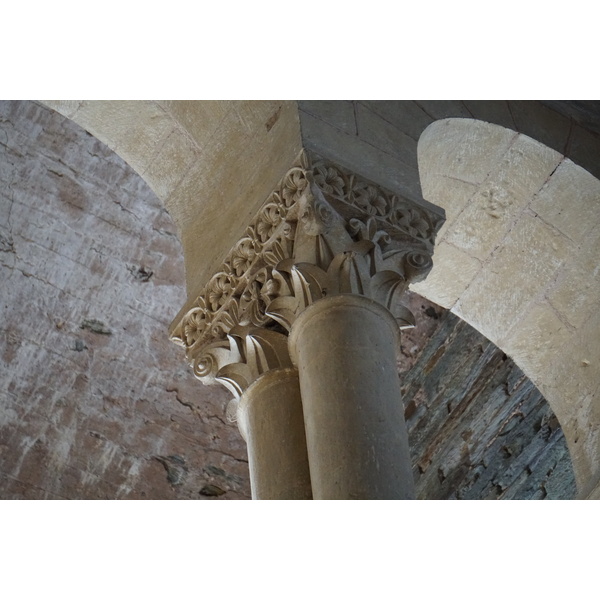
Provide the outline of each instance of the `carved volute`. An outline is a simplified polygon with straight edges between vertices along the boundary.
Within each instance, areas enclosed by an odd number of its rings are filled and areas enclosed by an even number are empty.
[[[289,170],[263,206],[194,304],[175,327],[171,339],[183,346],[196,376],[205,383],[221,382],[238,398],[256,378],[268,370],[291,365],[287,347],[287,335],[294,321],[305,308],[320,298],[340,294],[357,294],[371,298],[390,310],[401,328],[414,326],[414,317],[400,300],[410,282],[422,280],[431,268],[434,239],[443,219],[422,208],[314,155],[303,152],[296,166]]]

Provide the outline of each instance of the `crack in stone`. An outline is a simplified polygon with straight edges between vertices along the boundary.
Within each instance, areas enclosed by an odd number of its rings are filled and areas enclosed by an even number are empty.
[[[190,411],[196,415],[200,418],[202,422],[204,422],[197,408],[190,403],[185,401],[180,398],[178,388],[168,388],[164,390],[168,393],[175,393],[175,398],[178,403],[190,409]]]
[[[215,419],[222,423],[224,425],[231,428],[232,424],[227,422],[223,419],[217,415],[211,415],[207,417],[210,421],[210,419]]]
[[[113,203],[118,205],[121,210],[131,215],[139,222],[141,218],[132,211],[123,206],[119,200],[117,199],[112,198]]]
[[[8,237],[3,236],[0,232],[0,252],[3,252],[16,254],[14,247],[14,241],[10,232]]]

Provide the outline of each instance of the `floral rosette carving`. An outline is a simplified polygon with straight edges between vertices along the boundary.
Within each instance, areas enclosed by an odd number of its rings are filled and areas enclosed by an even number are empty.
[[[383,216],[387,214],[389,203],[381,192],[374,186],[362,181],[358,181],[352,186],[348,195],[350,202],[361,208],[364,212],[370,215],[376,215]]]
[[[392,209],[389,216],[390,222],[398,227],[398,228],[412,236],[427,239],[430,233],[430,223],[425,219],[421,213],[416,210],[397,204]]]
[[[256,230],[258,237],[263,244],[269,240],[277,228],[282,223],[284,216],[282,205],[275,202],[269,202],[261,211],[259,219],[256,225]]]
[[[337,168],[320,163],[315,165],[312,172],[314,181],[325,194],[332,194],[340,197],[344,195],[345,182],[340,172]]]
[[[205,307],[200,305],[199,307],[192,309],[184,318],[182,330],[182,340],[186,347],[191,347],[203,336],[210,326],[210,317]]]
[[[255,240],[250,237],[243,237],[236,245],[232,253],[231,262],[232,269],[239,278],[251,267],[257,256]]]
[[[297,202],[305,191],[309,183],[307,178],[305,169],[301,167],[295,167],[290,170],[283,179],[282,188],[282,196],[286,207],[290,207]]]
[[[208,302],[207,303],[211,310],[216,311],[222,306],[223,306],[235,287],[234,280],[231,274],[226,272],[219,272],[209,282],[205,296]]]
[[[435,233],[444,221],[442,217],[429,212],[415,204],[337,166],[332,165],[320,157],[312,154],[311,178],[329,200],[333,198],[355,207],[364,213],[382,219],[407,235],[424,240],[433,248]]]
[[[245,289],[241,296],[239,303],[239,324],[261,326],[265,324],[269,319],[265,313],[267,304],[271,301],[269,295],[265,293],[265,287],[272,276],[271,269],[262,268],[254,277]]]

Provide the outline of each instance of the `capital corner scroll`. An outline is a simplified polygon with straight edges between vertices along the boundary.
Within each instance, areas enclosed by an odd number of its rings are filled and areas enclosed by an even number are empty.
[[[221,382],[238,398],[260,375],[271,369],[291,366],[287,348],[287,336],[294,321],[307,306],[323,297],[347,293],[364,295],[388,307],[401,328],[414,326],[414,317],[400,300],[410,282],[421,281],[431,269],[435,236],[443,221],[441,217],[314,154],[303,151],[295,165],[287,172],[201,293],[173,330],[171,340],[183,347],[196,376],[205,383]]]

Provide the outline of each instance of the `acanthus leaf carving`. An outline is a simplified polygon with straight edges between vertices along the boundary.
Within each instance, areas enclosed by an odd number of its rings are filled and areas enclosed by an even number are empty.
[[[325,295],[327,280],[327,273],[315,265],[308,263],[294,263],[291,258],[281,262],[274,272],[281,282],[279,297],[275,298],[267,307],[267,314],[289,331],[297,316],[308,306]]]
[[[230,330],[225,339],[218,340],[204,347],[201,352],[192,362],[193,370],[196,377],[206,384],[217,382],[224,384],[235,396],[239,396],[262,374],[272,369],[291,367],[291,362],[287,349],[287,336],[279,332],[257,327],[236,325]]]
[[[356,294],[370,297],[371,294],[370,283],[371,276],[369,266],[369,261],[366,257],[371,249],[362,247],[340,253],[334,258],[329,267],[327,273],[327,287],[328,295],[343,294]]]
[[[302,152],[298,162],[285,175],[224,261],[222,267],[210,280],[196,302],[173,331],[172,339],[185,347],[197,377],[208,383],[221,382],[237,397],[265,370],[291,364],[287,351],[287,334],[299,314],[318,299],[335,294],[360,294],[371,298],[390,310],[401,328],[414,326],[414,318],[400,300],[410,282],[424,278],[430,269],[435,233],[442,223],[439,216],[317,156]]]
[[[401,275],[394,271],[383,270],[375,274],[371,280],[372,298],[387,308],[396,319],[400,329],[410,328],[415,326],[415,319],[412,313],[402,302],[402,298],[408,286],[406,280]]]

